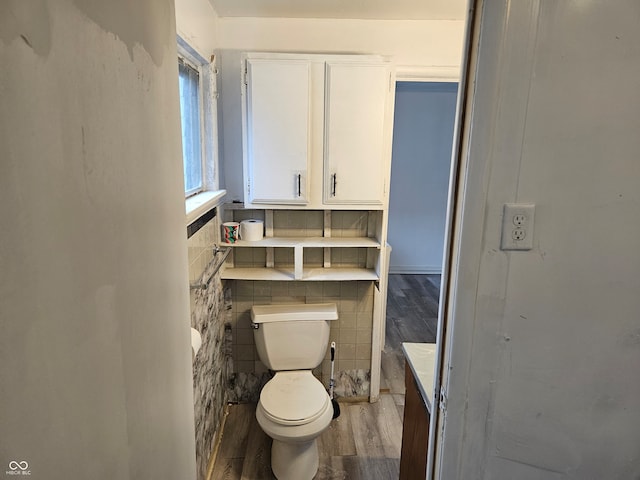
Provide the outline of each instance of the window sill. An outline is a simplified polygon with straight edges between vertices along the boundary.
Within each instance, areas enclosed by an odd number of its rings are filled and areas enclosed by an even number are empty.
[[[221,199],[226,195],[226,190],[219,190],[215,191],[206,191],[193,196],[186,199],[185,203],[186,213],[186,225],[190,224],[221,203]]]

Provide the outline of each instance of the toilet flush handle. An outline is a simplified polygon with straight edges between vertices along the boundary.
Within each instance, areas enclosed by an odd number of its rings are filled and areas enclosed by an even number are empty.
[[[257,330],[258,328],[259,330],[260,325],[261,324],[257,323],[251,322],[251,326],[252,328]]]

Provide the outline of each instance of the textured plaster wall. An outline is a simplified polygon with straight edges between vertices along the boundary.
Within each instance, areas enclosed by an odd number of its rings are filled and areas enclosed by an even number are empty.
[[[533,2],[484,2],[476,65],[472,72],[473,100],[468,152],[463,164],[462,209],[455,255],[457,278],[450,307],[453,317],[448,329],[454,339],[447,370],[450,374],[441,479],[496,478],[541,479],[640,478],[640,383],[636,381],[640,355],[640,228],[639,205],[640,97],[636,92],[640,69],[640,18],[636,1],[559,2],[544,0]],[[504,202],[535,202],[536,208],[532,251],[500,251],[500,234]]]
[[[11,461],[28,462],[31,477],[52,480],[73,478],[108,479],[192,479],[196,477],[189,321],[188,279],[182,178],[178,97],[176,66],[175,24],[172,1],[15,1],[0,2],[0,138],[0,219],[3,231],[0,243],[0,380],[0,464],[6,469]]]

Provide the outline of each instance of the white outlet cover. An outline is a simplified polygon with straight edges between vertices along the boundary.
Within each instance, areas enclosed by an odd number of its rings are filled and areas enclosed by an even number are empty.
[[[533,241],[535,210],[535,204],[524,204],[509,203],[504,204],[502,224],[501,250],[531,250],[533,247]]]

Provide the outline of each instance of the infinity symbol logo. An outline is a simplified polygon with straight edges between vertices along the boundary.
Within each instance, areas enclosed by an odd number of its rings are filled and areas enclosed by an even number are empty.
[[[27,461],[18,462],[16,461],[10,461],[8,467],[12,470],[27,470],[29,465]]]

